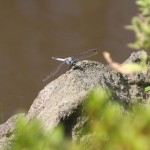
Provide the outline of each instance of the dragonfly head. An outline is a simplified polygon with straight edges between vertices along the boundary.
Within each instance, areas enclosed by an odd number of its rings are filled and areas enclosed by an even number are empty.
[[[72,57],[69,57],[65,59],[65,62],[69,65],[73,65],[74,66],[75,65],[77,61]]]

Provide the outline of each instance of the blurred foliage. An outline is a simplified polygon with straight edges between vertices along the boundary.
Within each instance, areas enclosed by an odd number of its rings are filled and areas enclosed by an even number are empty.
[[[141,60],[139,63],[133,63],[135,62],[129,63],[124,63],[121,65],[124,71],[125,70],[130,70],[131,73],[137,73],[141,72],[146,73],[148,71],[147,60],[147,54],[144,52],[143,52],[140,57],[140,61]]]
[[[143,49],[147,52],[147,53],[150,58],[150,0],[136,0],[136,3],[138,7],[139,12],[138,16],[133,17],[132,20],[132,24],[127,26],[127,29],[132,30],[135,34],[135,41],[134,43],[130,43],[129,46],[130,47],[138,50]],[[146,92],[150,91],[150,87],[149,86],[145,88],[145,92]],[[137,68],[140,69],[140,67],[141,66],[137,65]],[[144,67],[146,71],[147,68],[148,67]],[[132,67],[135,69],[136,69],[136,67]],[[142,65],[141,68],[142,70]]]
[[[43,128],[39,121],[29,121],[23,118],[17,122],[16,129],[16,133],[13,141],[12,146],[9,150],[84,150],[82,149],[99,150],[146,150],[150,149],[150,106],[142,106],[139,104],[134,105],[130,110],[125,110],[123,106],[119,104],[115,101],[109,100],[111,97],[111,93],[101,88],[98,88],[89,94],[89,98],[87,99],[83,108],[85,110],[85,114],[88,116],[89,120],[82,130],[80,142],[72,142],[72,140],[65,136],[64,131],[62,126],[59,126],[52,130],[50,130]]]
[[[20,119],[19,119],[16,125],[15,137],[14,138],[12,141],[11,147],[5,149],[12,150],[65,150],[69,147],[73,150],[77,149],[77,146],[73,145],[64,135],[64,131],[62,126],[60,125],[53,130],[49,130],[44,128],[43,127],[39,120],[35,120],[29,121],[24,117]]]
[[[61,146],[63,149],[63,140],[64,138],[62,130],[60,127],[55,129],[55,131],[51,132],[47,132],[46,130],[42,129],[42,126],[39,121],[35,120],[28,122],[28,120],[24,118],[22,118],[17,122],[16,129],[16,133],[14,141],[13,139],[12,150],[23,150],[21,149],[30,150],[42,150],[40,149],[48,150],[50,146],[52,150],[53,149],[61,149]]]
[[[136,3],[139,9],[139,13],[138,16],[134,17],[133,17],[132,21],[132,25],[127,26],[127,28],[133,31],[134,31],[136,39],[137,40],[133,43],[132,43],[128,45],[132,48],[139,49],[143,49],[147,51],[149,55],[150,53],[150,48],[149,50],[150,46],[150,0],[136,0]]]
[[[150,91],[150,86],[146,87],[144,91],[146,92]]]

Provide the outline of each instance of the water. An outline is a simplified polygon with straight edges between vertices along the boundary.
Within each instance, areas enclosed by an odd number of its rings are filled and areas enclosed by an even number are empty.
[[[113,0],[78,1],[74,0],[70,1],[66,0],[61,1],[59,0],[38,0],[40,1],[32,0],[1,0],[0,3],[0,122],[4,122],[6,120],[13,114],[22,109],[27,111],[40,90],[49,82],[59,76],[66,69],[64,65],[60,71],[46,82],[42,83],[41,81],[46,74],[48,70],[50,71],[57,66],[57,62],[48,58],[56,55],[64,58],[73,54],[79,53],[87,49],[91,49],[99,46],[98,55],[93,56],[90,60],[105,62],[101,53],[106,50],[110,52],[114,60],[121,62],[125,60],[132,51],[127,47],[127,43],[133,41],[133,36],[132,32],[126,31],[123,26],[130,24],[131,17],[137,14],[135,8],[134,1],[128,0],[121,1],[119,0]]]

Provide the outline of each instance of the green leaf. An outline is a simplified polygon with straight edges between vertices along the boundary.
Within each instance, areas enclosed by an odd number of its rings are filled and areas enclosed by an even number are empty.
[[[150,86],[149,86],[145,88],[145,92],[146,92],[150,91]]]

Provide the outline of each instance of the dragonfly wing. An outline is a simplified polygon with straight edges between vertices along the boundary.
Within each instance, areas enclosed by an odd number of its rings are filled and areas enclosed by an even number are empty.
[[[41,81],[44,82],[49,79],[57,73],[58,73],[58,72],[62,66],[65,62],[63,62],[59,64],[56,69],[51,72],[45,77],[43,77],[45,78]]]
[[[71,57],[74,58],[76,60],[80,60],[91,57],[91,56],[96,55],[98,51],[97,50],[99,48],[93,49],[92,49],[78,54]]]

